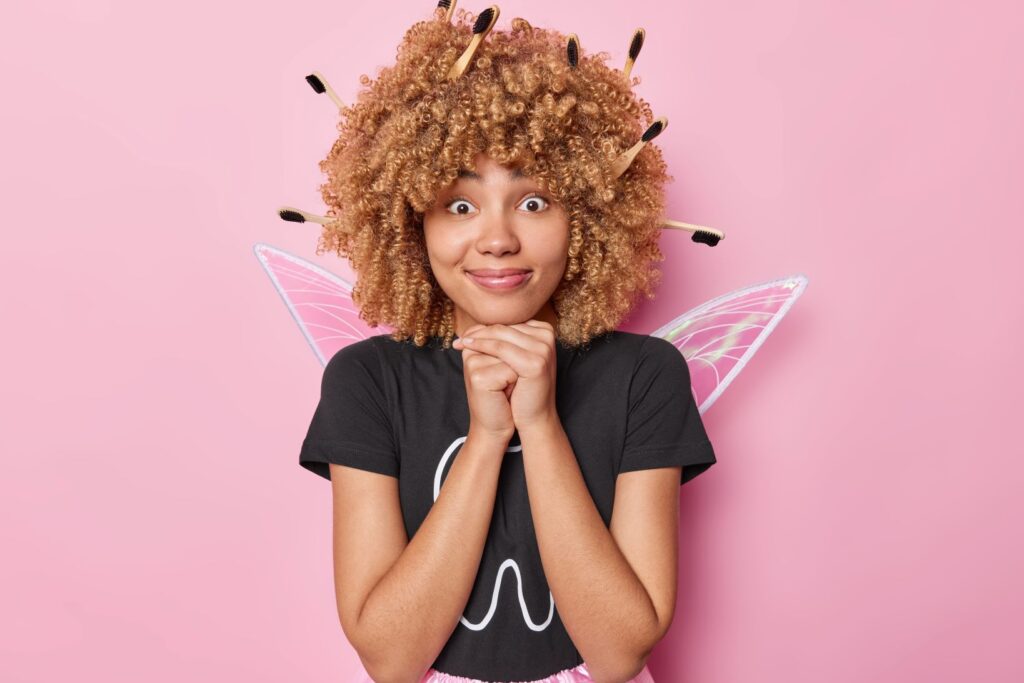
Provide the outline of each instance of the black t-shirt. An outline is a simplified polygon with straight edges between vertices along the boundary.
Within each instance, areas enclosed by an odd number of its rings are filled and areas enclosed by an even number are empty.
[[[329,480],[329,462],[398,477],[402,512],[409,539],[414,535],[431,508],[438,490],[468,433],[469,413],[460,350],[444,349],[438,336],[422,347],[381,334],[349,345],[338,351],[325,366],[319,402],[300,452],[300,465]],[[688,365],[676,346],[659,337],[616,331],[594,337],[587,346],[569,350],[556,342],[557,364],[556,407],[590,493],[606,526],[610,526],[616,477],[619,472],[682,465],[681,484],[694,478],[717,461],[692,395]],[[513,434],[502,462],[492,519],[475,584],[461,619],[432,667],[448,674],[491,681],[536,680],[583,663],[559,617],[544,575],[529,504],[518,432]]]

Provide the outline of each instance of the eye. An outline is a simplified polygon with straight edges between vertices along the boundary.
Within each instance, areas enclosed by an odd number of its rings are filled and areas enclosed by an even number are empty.
[[[453,213],[459,215],[464,215],[470,212],[469,209],[465,209],[464,207],[472,207],[472,204],[463,198],[459,197],[452,200],[447,206],[449,213]],[[457,209],[454,211],[451,210],[453,206]]]
[[[544,207],[537,210],[528,210],[528,212],[537,213],[541,211],[549,205],[548,200],[539,195],[531,195],[526,197],[521,205],[536,207],[543,203]]]

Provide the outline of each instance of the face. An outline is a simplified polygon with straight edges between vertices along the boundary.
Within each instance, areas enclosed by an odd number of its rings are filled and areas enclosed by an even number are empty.
[[[435,204],[424,216],[424,235],[431,268],[438,283],[455,305],[455,333],[460,337],[465,329],[477,324],[518,324],[530,319],[544,320],[557,328],[557,319],[550,300],[561,281],[567,264],[569,232],[567,215],[552,195],[541,190],[540,186],[514,169],[501,166],[485,155],[475,157],[476,172],[464,170],[453,184],[440,193]],[[502,277],[503,271],[519,273]]]

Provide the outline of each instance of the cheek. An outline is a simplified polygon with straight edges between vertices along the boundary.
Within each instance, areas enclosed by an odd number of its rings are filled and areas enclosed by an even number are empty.
[[[552,227],[551,234],[559,235],[561,239],[553,239],[548,243],[549,251],[547,255],[549,264],[556,266],[564,265],[568,260],[568,252],[570,241],[569,229],[567,224],[563,223]]]
[[[459,260],[461,246],[452,240],[444,238],[443,233],[428,231],[424,231],[424,244],[430,261],[436,270],[446,266],[451,267]]]

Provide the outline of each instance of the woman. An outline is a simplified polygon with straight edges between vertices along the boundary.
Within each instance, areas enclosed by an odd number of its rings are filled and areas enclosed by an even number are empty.
[[[691,396],[687,364],[671,342],[614,330],[640,293],[650,297],[659,275],[657,238],[667,176],[658,150],[648,144],[618,173],[614,162],[640,138],[639,117],[653,118],[624,75],[602,63],[606,55],[566,57],[566,37],[515,18],[510,32],[490,33],[497,11],[452,25],[441,11],[407,31],[394,67],[381,70],[353,107],[345,107],[338,141],[321,166],[329,178],[321,190],[332,212],[319,246],[348,257],[359,277],[352,293],[364,321],[396,330],[343,347],[325,367],[320,401],[300,453],[300,464],[333,481],[336,602],[343,630],[374,681],[652,681],[644,662],[671,624],[675,602],[679,485],[709,468],[716,458]],[[469,44],[476,60],[462,59]]]

